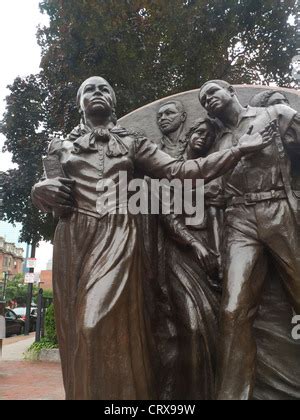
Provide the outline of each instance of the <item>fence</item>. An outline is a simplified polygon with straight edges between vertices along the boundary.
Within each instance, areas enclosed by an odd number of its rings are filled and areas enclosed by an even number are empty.
[[[52,304],[53,300],[52,298],[45,298],[43,295],[43,289],[40,289],[38,294],[37,307],[37,315],[36,332],[36,336],[35,341],[38,342],[45,336],[45,317],[47,308]]]

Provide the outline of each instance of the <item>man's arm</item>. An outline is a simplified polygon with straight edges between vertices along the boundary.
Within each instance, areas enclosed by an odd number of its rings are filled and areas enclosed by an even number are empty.
[[[234,148],[220,152],[215,153],[205,158],[184,162],[173,159],[163,152],[158,149],[156,145],[144,138],[137,141],[135,158],[137,167],[144,172],[144,174],[154,178],[161,179],[165,178],[169,180],[176,179],[184,180],[185,179],[204,179],[206,183],[224,174],[237,165],[243,155],[239,147]]]
[[[184,162],[173,159],[162,151],[160,151],[156,145],[144,138],[139,137],[135,139],[135,163],[139,170],[143,171],[145,175],[155,178],[161,179],[165,178],[169,180],[176,179],[182,180],[187,179],[195,180],[199,179],[203,179],[205,183],[209,182],[225,174],[236,166],[243,156],[262,150],[270,144],[275,133],[274,122],[271,122],[259,133],[252,134],[249,132],[241,138],[238,146],[227,150],[223,150],[212,154],[206,157]]]
[[[294,154],[299,155],[300,153],[300,114],[296,114],[293,119],[283,138],[285,144],[288,150],[292,155]]]
[[[295,154],[300,155],[300,114],[295,110],[288,106],[284,105],[277,105],[268,109],[271,114],[271,118],[274,118],[274,116],[277,116],[280,133],[284,144],[291,155]]]

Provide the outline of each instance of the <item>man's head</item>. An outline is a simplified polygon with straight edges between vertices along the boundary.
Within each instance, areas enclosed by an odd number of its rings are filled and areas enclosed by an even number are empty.
[[[207,82],[200,88],[199,95],[199,99],[201,104],[206,110],[211,117],[217,117],[222,114],[225,109],[237,99],[235,90],[230,84],[225,81],[219,80],[214,80]]]
[[[187,134],[187,138],[189,146],[192,151],[200,156],[203,156],[207,154],[211,148],[215,140],[216,136],[216,127],[212,120],[208,118],[201,118],[196,121]]]
[[[103,78],[97,76],[93,76],[84,81],[78,91],[77,96],[77,104],[82,114],[87,115],[87,116],[100,114],[107,117],[111,116],[115,116],[116,100],[116,96],[114,91],[110,84]]]
[[[175,132],[185,123],[187,116],[183,105],[180,101],[174,100],[175,101],[170,101],[162,105],[158,111],[157,116],[157,122],[160,129],[164,135],[168,135],[171,133]]]

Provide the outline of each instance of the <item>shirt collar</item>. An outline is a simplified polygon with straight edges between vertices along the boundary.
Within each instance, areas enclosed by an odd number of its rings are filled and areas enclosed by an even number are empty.
[[[258,109],[250,106],[249,106],[242,112],[238,125],[246,118],[253,118],[257,116]],[[233,130],[230,128],[226,126],[222,125],[221,128],[221,134],[223,135],[227,133],[232,133]]]
[[[164,148],[171,144],[171,142],[168,138],[167,136],[163,136],[160,141],[161,147]],[[184,144],[184,146],[187,142],[187,141],[186,137],[182,137],[184,138],[179,138],[178,143]]]
[[[248,106],[244,112],[243,111],[241,119],[246,118],[253,117],[257,116],[258,109],[250,106]]]

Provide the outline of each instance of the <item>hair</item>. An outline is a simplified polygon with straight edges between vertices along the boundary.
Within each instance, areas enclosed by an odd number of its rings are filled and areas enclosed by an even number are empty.
[[[193,125],[189,130],[186,135],[186,137],[188,141],[191,139],[192,135],[196,133],[203,124],[207,124],[211,132],[211,133],[215,135],[217,131],[217,126],[214,120],[211,119],[207,117],[203,118],[201,118],[196,120]]]
[[[173,104],[175,105],[179,112],[184,113],[185,111],[186,113],[185,108],[182,102],[178,100],[171,100],[169,101],[168,101],[164,103],[162,103],[159,107],[158,111],[164,106],[168,105]]]
[[[112,98],[113,102],[112,117],[112,122],[116,124],[118,119],[116,114],[116,110],[117,102],[115,91],[107,80],[100,76],[92,76],[87,79],[83,82],[78,90],[77,95],[76,103],[80,113],[82,116],[82,111],[80,103],[84,87],[87,81],[93,78],[99,78],[104,80],[104,81],[107,85],[111,93]]]
[[[249,103],[250,106],[257,107],[263,107],[263,108],[268,106],[268,103],[271,97],[275,94],[279,93],[289,102],[287,97],[284,92],[276,90],[270,90],[266,91],[260,92],[259,93],[253,96]]]
[[[199,95],[206,86],[210,84],[215,84],[224,89],[229,90],[230,88],[234,89],[232,85],[229,83],[225,81],[221,80],[212,80],[203,84],[200,88]]]

